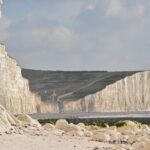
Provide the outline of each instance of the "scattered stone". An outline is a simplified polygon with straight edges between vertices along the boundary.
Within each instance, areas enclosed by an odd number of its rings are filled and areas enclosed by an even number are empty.
[[[81,127],[74,125],[76,124],[71,123],[69,124],[68,125],[66,129],[66,132],[75,131],[77,131],[81,129]]]
[[[65,132],[63,130],[55,129],[52,133],[57,136],[61,136],[65,135]]]
[[[73,130],[67,133],[71,136],[78,136],[82,137],[85,136],[84,132],[79,130],[75,131],[76,130]]]
[[[65,131],[68,129],[69,125],[67,121],[63,119],[61,119],[57,121],[55,127],[58,129]]]
[[[85,136],[88,137],[92,137],[93,136],[93,132],[85,130],[84,133]]]
[[[97,126],[93,125],[90,125],[86,127],[86,129],[92,131],[98,130],[101,129]]]
[[[55,127],[55,126],[49,123],[47,123],[42,126],[45,130],[54,129]]]
[[[77,126],[84,128],[86,127],[84,123],[78,123]]]
[[[115,124],[118,126],[118,130],[117,128],[118,132],[120,132],[122,134],[130,135],[134,135],[140,131],[140,127],[141,125],[139,123],[131,121],[125,120],[127,121],[121,121]]]
[[[93,150],[100,150],[100,148],[96,147],[94,147]]]
[[[119,141],[121,137],[121,134],[115,129],[117,128],[112,129],[108,128],[110,129],[106,129],[105,132],[107,134],[111,137],[110,141]]]
[[[97,132],[93,135],[92,139],[93,141],[106,142],[110,141],[110,136],[107,134],[101,132]]]
[[[121,127],[117,129],[119,133],[120,132],[121,134],[130,135],[134,135],[140,131],[135,125],[135,127],[131,126],[125,126]]]
[[[25,114],[21,114],[17,116],[17,119],[22,123],[20,124],[27,127],[28,126],[41,127],[41,124],[36,120],[31,118],[29,115]]]
[[[126,125],[118,127],[114,126],[107,128],[101,128],[97,126],[86,126],[82,123],[80,123],[76,125],[72,123],[69,124],[66,120],[62,119],[58,120],[55,125],[55,126],[49,123],[47,123],[41,127],[40,123],[29,116],[25,114],[18,115],[16,118],[12,115],[2,106],[0,106],[0,135],[7,134],[22,134],[34,136],[49,136],[49,131],[54,135],[66,138],[68,136],[74,136],[82,139],[84,138],[95,141],[102,142],[102,146],[100,147],[94,147],[94,149],[92,150],[150,150],[150,130],[149,126],[145,125],[137,125],[137,123],[130,121],[125,121]],[[74,148],[78,147],[75,144]],[[61,143],[61,140],[57,141]],[[53,129],[54,130],[49,130],[49,129]]]
[[[141,128],[143,131],[150,132],[150,129],[148,125],[142,125]]]
[[[0,133],[4,133],[9,134],[13,133],[15,129],[14,127],[19,123],[17,119],[7,111],[4,107],[0,105]]]
[[[115,124],[116,127],[131,126],[130,127],[132,126],[133,127],[140,127],[141,125],[139,122],[127,120],[123,120],[125,121],[120,121],[116,123]]]

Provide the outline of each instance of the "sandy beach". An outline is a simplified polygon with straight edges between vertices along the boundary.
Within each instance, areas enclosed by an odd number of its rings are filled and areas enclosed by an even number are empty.
[[[3,150],[92,150],[96,147],[101,147],[106,144],[98,142],[91,141],[90,142],[88,138],[73,137],[65,136],[59,136],[52,134],[47,135],[49,136],[38,136],[24,135],[20,135],[15,134],[11,135],[4,135],[0,137],[0,149]]]
[[[87,126],[83,127],[81,122],[79,125],[69,124],[64,120],[58,120],[55,126],[48,123],[44,126],[40,127],[35,126],[35,124],[26,126],[15,127],[13,132],[6,132],[0,135],[0,149],[3,150],[59,150],[149,150],[150,146],[150,130],[148,126],[144,125],[139,129],[133,122],[127,121],[127,125],[119,128],[114,127],[103,128],[95,126]],[[148,147],[144,147],[148,145]]]
[[[62,119],[57,120],[55,124],[48,123],[41,124],[36,120],[32,118],[26,114],[22,114],[14,116],[2,106],[0,106],[0,150],[150,150],[150,126],[142,124],[138,122],[127,120],[118,122],[112,126],[105,124],[105,126],[91,125],[86,125],[81,122],[77,124],[70,123],[66,120]]]

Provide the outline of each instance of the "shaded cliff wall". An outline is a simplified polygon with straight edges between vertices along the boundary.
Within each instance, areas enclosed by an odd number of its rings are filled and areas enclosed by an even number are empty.
[[[40,105],[40,97],[30,92],[28,80],[22,77],[21,70],[21,69],[18,65],[17,67],[16,61],[8,56],[6,51],[5,50],[5,46],[1,44],[0,45],[0,104],[2,104],[5,108],[9,110],[13,113],[15,114],[24,112],[27,113],[32,113],[37,112],[38,108],[37,107],[39,103]]]
[[[127,77],[126,78],[116,82],[116,83],[109,85],[104,89],[103,90],[91,95],[85,97],[73,103],[74,108],[70,106],[72,102],[67,102],[64,106],[64,111],[73,111],[81,111],[81,110],[85,112],[106,112],[133,111],[146,111],[150,110],[150,71],[145,71],[147,72],[141,72],[131,76]]]

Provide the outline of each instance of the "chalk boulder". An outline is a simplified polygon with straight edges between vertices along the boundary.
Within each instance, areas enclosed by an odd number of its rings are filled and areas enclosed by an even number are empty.
[[[12,132],[16,129],[14,127],[18,125],[19,123],[19,121],[10,113],[2,106],[0,104],[0,133],[7,133]]]
[[[17,118],[21,123],[21,125],[26,126],[32,126],[37,127],[41,127],[41,124],[36,120],[31,118],[29,115],[25,114],[21,114],[17,116]]]
[[[106,142],[110,141],[110,136],[108,134],[101,132],[97,132],[93,135],[92,139],[93,141]]]
[[[66,131],[68,129],[69,125],[67,121],[63,119],[61,119],[57,121],[55,125],[56,128],[61,130]]]

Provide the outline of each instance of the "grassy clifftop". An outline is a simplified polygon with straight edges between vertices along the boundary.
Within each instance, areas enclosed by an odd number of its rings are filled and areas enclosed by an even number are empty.
[[[52,95],[52,94],[55,89],[56,94],[62,99],[67,100],[75,100],[83,97],[87,95],[92,94],[105,88],[106,86],[126,77],[134,74],[138,72],[133,71],[123,72],[117,72],[97,71],[44,71],[36,70],[22,69],[22,75],[29,80],[30,88],[32,91],[37,93],[42,96],[42,100],[46,100],[48,96]]]

